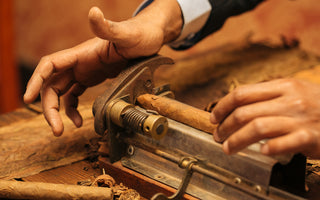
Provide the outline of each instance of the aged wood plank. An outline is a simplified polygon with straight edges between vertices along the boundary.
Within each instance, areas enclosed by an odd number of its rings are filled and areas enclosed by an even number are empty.
[[[91,104],[80,106],[79,110],[83,114],[84,123],[81,128],[77,129],[67,117],[62,113],[62,118],[65,125],[65,133],[60,137],[53,136],[50,128],[42,115],[40,115],[30,119],[17,121],[6,126],[0,127],[0,147],[1,151],[0,158],[0,163],[6,163],[0,166],[0,178],[9,179],[23,177],[38,173],[41,171],[68,164],[77,161],[85,159],[89,154],[91,150],[90,146],[97,142],[99,136],[94,132]]]
[[[38,113],[30,111],[29,109],[25,108],[20,108],[13,111],[5,114],[1,114],[0,117],[0,127],[6,126],[12,123],[16,122],[20,120],[25,120],[31,118],[32,118],[38,115]]]
[[[75,185],[79,183],[77,182],[93,182],[97,176],[101,175],[102,173],[100,169],[98,168],[98,164],[92,163],[88,161],[80,161],[75,163],[45,171],[42,172],[37,174],[22,178],[23,181],[32,182],[44,182],[60,184],[66,184]]]

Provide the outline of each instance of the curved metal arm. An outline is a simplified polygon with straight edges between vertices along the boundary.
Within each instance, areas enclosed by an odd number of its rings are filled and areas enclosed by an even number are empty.
[[[154,88],[153,79],[153,74],[156,68],[162,65],[167,64],[173,64],[173,60],[170,58],[157,55],[155,56],[131,61],[128,65],[128,68],[118,75],[118,76],[112,83],[109,88],[107,88],[105,93],[97,98],[94,103],[93,108],[93,114],[95,118],[94,122],[95,130],[98,134],[103,135],[107,128],[106,117],[105,112],[107,105],[112,99],[124,96],[128,96],[128,101],[133,104],[135,103],[136,97],[142,94],[148,93],[152,93],[152,89]]]

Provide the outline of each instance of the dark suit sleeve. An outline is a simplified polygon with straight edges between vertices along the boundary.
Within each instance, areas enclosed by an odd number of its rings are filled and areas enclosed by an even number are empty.
[[[197,33],[196,33],[194,37],[185,40],[183,44],[176,48],[174,49],[181,50],[186,49],[192,46],[210,34],[220,29],[223,25],[227,18],[233,16],[238,15],[254,8],[260,3],[264,0],[209,0],[212,6],[212,9],[209,18],[206,23],[204,27]]]

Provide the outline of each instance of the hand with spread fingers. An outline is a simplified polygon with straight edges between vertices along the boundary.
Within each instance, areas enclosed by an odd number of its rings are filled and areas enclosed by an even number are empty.
[[[239,87],[220,100],[212,112],[211,119],[211,123],[220,123],[214,135],[214,139],[218,142],[223,142],[223,149],[225,153],[230,154],[236,153],[251,144],[259,141],[263,139],[268,139],[266,143],[261,146],[261,152],[266,155],[270,155],[292,153],[301,153],[314,158],[320,158],[320,100],[320,86],[312,83],[293,79],[281,79],[277,80]]]
[[[63,124],[59,112],[59,100],[60,96],[64,95],[65,109],[67,115],[78,128],[82,125],[82,120],[81,116],[77,110],[78,102],[78,97],[89,87],[97,84],[108,78],[115,77],[120,71],[126,67],[127,59],[153,55],[158,52],[162,45],[173,40],[179,36],[181,30],[182,22],[181,12],[179,6],[176,1],[166,0],[156,1],[142,11],[136,16],[128,20],[120,22],[113,22],[105,19],[103,13],[96,7],[92,8],[89,13],[89,19],[91,27],[97,37],[87,41],[75,47],[51,54],[42,58],[38,64],[28,84],[24,97],[25,103],[30,103],[34,101],[40,93],[44,115],[52,129],[55,136],[60,136],[63,132]],[[160,9],[163,7],[167,9]]]

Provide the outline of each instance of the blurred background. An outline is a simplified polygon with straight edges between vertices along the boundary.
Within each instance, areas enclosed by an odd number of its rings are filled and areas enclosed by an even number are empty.
[[[106,18],[116,21],[124,20],[131,17],[133,12],[143,0],[71,0],[61,1],[39,0],[0,0],[0,113],[9,112],[23,105],[22,98],[27,82],[41,57],[54,52],[74,46],[94,36],[91,32],[87,18],[88,11],[93,6],[99,6],[104,13]],[[174,59],[181,59],[217,48],[221,46],[230,45],[239,42],[262,43],[271,47],[297,45],[304,50],[320,56],[320,7],[319,0],[268,0],[261,4],[254,10],[235,17],[228,19],[222,29],[208,37],[197,45],[185,51],[174,51],[165,46],[161,49],[160,54],[168,56]]]

